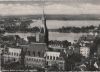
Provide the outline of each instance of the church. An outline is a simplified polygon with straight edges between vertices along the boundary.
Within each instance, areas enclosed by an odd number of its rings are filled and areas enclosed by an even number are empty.
[[[20,45],[20,46],[22,50],[21,55],[21,59],[22,63],[26,66],[28,66],[35,67],[33,66],[44,68],[45,66],[46,59],[45,59],[44,55],[48,48],[47,49],[48,45],[48,30],[46,24],[46,18],[44,14],[43,13],[41,20],[42,21],[41,24],[42,22],[40,29],[40,31],[39,32],[35,34],[36,41],[35,42],[31,42],[27,45]]]
[[[44,68],[45,67],[45,63],[46,61],[44,55],[48,48],[48,39],[49,41],[48,36],[48,30],[46,24],[46,18],[44,14],[43,14],[40,20],[41,22],[40,21],[41,25],[40,23],[41,27],[40,25],[40,31],[39,32],[35,34],[35,40],[37,41],[33,42],[29,42],[28,44],[18,44],[18,46],[13,47],[9,47],[7,51],[7,54],[3,54],[4,58],[4,60],[5,60],[7,61],[3,61],[5,62],[3,63],[8,62],[9,59],[11,63],[16,62],[20,62],[21,64],[22,65],[32,67],[30,68],[37,67]]]

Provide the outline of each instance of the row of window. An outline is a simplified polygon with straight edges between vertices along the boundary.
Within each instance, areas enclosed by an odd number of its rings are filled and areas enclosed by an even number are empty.
[[[15,56],[19,56],[19,53],[10,52],[9,55]]]
[[[33,51],[34,52],[28,51],[27,52],[30,57],[31,54],[35,56],[36,56],[36,52],[39,57],[41,56],[41,52],[37,52]]]
[[[27,58],[27,61],[32,61],[39,62],[43,62],[44,60],[43,59],[39,59],[31,58]]]
[[[51,56],[47,56],[46,59],[55,60],[56,60],[60,57]]]

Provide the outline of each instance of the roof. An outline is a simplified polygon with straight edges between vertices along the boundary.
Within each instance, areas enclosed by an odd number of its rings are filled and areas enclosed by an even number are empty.
[[[47,48],[46,44],[44,43],[30,43],[32,44],[25,45],[21,45],[21,49],[22,47],[25,52],[26,49],[26,55],[33,56],[39,56],[43,57],[45,52]]]
[[[60,56],[60,52],[56,52],[48,51],[46,53],[47,56],[58,56],[59,57]]]
[[[12,52],[16,53],[14,52],[21,53],[21,49],[19,48],[13,48],[9,47],[9,52]]]

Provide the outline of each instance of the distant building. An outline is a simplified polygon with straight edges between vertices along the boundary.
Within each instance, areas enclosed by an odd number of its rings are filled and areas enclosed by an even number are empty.
[[[89,57],[90,53],[90,48],[85,46],[81,47],[80,48],[80,54],[85,57],[87,57],[85,58]]]
[[[100,59],[100,44],[98,44],[97,47],[97,54]]]
[[[89,35],[91,35],[95,37],[99,34],[98,33],[97,27],[96,29],[89,32]]]
[[[3,58],[2,60],[3,56],[2,58],[3,48],[0,48],[0,72],[2,70],[2,66],[3,62],[2,63]]]
[[[59,68],[60,69],[64,70],[64,65],[65,61],[64,60],[61,56],[60,52],[47,51],[45,54],[46,61],[48,66],[54,66],[52,65],[57,64]]]
[[[90,35],[82,35],[84,36],[80,37],[79,42],[83,42],[86,41],[90,43],[92,43],[95,38],[95,36],[88,34]]]
[[[76,45],[72,45],[67,47],[65,52],[67,56],[70,55],[74,54],[72,53],[79,54],[80,54],[80,47]]]

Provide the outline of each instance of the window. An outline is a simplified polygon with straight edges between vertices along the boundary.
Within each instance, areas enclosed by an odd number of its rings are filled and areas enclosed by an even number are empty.
[[[33,60],[36,61],[36,59]]]
[[[37,60],[40,62],[40,59]]]
[[[19,54],[17,52],[17,56],[19,56]]]
[[[49,59],[49,56],[47,56],[47,59]]]
[[[51,61],[52,60],[52,56],[50,56]]]
[[[32,61],[34,61],[34,58],[32,58]]]
[[[59,57],[56,57],[56,59],[59,59]]]
[[[35,52],[33,50],[33,54],[35,57]]]
[[[30,62],[31,58],[29,58],[29,60]]]
[[[38,62],[38,59],[35,59],[36,62]]]
[[[16,56],[16,53],[14,53],[14,56]]]
[[[53,55],[53,60],[55,60],[55,57]]]
[[[40,52],[38,52],[38,56],[40,57]]]
[[[27,59],[28,61],[28,58]]]
[[[12,54],[13,56],[13,51]]]
[[[30,56],[30,51],[28,51],[28,55]]]
[[[15,59],[14,57],[13,61],[17,60]]]

